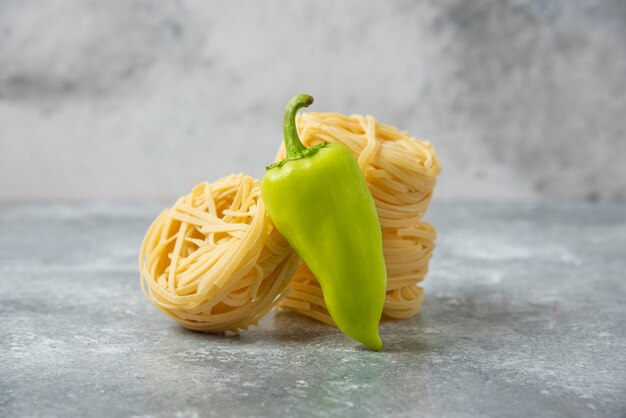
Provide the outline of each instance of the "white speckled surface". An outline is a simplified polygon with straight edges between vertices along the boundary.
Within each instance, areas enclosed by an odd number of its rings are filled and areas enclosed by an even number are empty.
[[[626,412],[626,206],[553,204],[537,205],[435,203],[428,216],[439,227],[440,237],[427,284],[427,295],[422,314],[410,320],[383,323],[381,333],[386,348],[380,354],[366,351],[331,328],[287,314],[267,316],[258,327],[237,337],[206,335],[186,331],[152,308],[139,292],[136,254],[144,231],[159,207],[69,206],[0,206],[0,416],[139,416],[143,417],[248,416],[348,416],[623,417]]]

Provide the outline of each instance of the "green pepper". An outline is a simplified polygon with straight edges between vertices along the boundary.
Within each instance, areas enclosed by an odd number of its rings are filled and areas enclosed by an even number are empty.
[[[385,299],[386,281],[386,270],[383,254],[381,229],[374,201],[356,159],[344,145],[322,143],[307,149],[300,141],[296,130],[295,115],[300,108],[309,106],[314,100],[310,95],[301,94],[290,100],[285,109],[283,130],[287,159],[269,166],[261,184],[261,193],[268,215],[276,227],[307,265],[320,283],[329,313],[340,330],[348,336],[377,351],[383,347],[378,332],[378,327]]]

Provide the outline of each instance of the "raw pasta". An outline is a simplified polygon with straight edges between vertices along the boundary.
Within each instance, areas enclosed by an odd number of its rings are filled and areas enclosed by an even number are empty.
[[[382,316],[393,318],[405,318],[415,315],[420,309],[424,296],[423,288],[418,285],[428,272],[429,261],[433,253],[436,230],[432,225],[421,220],[428,207],[441,167],[433,148],[428,142],[415,139],[408,134],[388,125],[381,124],[372,117],[356,115],[350,116],[334,113],[302,113],[297,122],[300,139],[308,147],[323,142],[343,144],[354,154],[365,177],[376,204],[383,235],[383,245],[388,277],[386,298]],[[321,287],[306,265],[301,263],[290,284],[287,296],[281,300],[279,307],[289,309],[329,324],[334,324],[325,306]],[[283,144],[277,154],[276,161],[284,160],[285,150]]]
[[[238,331],[254,324],[273,307],[284,294],[299,261],[298,257],[274,227],[266,214],[260,193],[258,180],[240,174],[223,178],[213,183],[202,183],[194,188],[191,193],[179,199],[174,206],[163,211],[150,226],[143,241],[139,258],[142,290],[148,299],[159,309],[187,328],[209,332]]]

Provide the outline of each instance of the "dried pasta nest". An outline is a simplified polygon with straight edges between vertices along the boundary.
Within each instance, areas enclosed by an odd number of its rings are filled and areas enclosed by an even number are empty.
[[[139,258],[142,290],[148,299],[159,309],[187,328],[208,332],[239,331],[253,325],[274,306],[285,293],[290,280],[299,264],[299,259],[285,240],[274,227],[266,214],[260,194],[259,181],[241,174],[228,176],[213,183],[203,183],[195,187],[190,194],[178,199],[174,206],[163,211],[150,226],[143,241]]]
[[[302,113],[297,122],[300,139],[308,147],[323,142],[344,144],[357,159],[375,201],[382,229],[384,253],[388,279],[383,315],[390,318],[405,318],[415,315],[420,309],[424,296],[423,288],[418,285],[426,275],[435,244],[436,230],[432,225],[421,220],[428,208],[440,169],[440,163],[431,145],[393,127],[380,123],[370,116],[347,116],[335,113]],[[280,302],[279,307],[289,309],[329,324],[334,324],[325,306],[320,285],[305,264],[301,263],[289,287],[289,294]],[[283,144],[276,157],[276,161],[284,160],[285,150]]]

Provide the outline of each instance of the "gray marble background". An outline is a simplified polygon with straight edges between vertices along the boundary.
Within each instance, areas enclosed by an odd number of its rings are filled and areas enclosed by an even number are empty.
[[[283,104],[295,93],[308,92],[317,97],[313,110],[372,114],[434,143],[445,166],[437,192],[439,198],[626,200],[626,2],[622,0],[414,1],[170,1],[1,0],[0,5],[0,201],[132,201],[169,200],[188,191],[195,183],[242,171],[260,177],[279,143]]]

